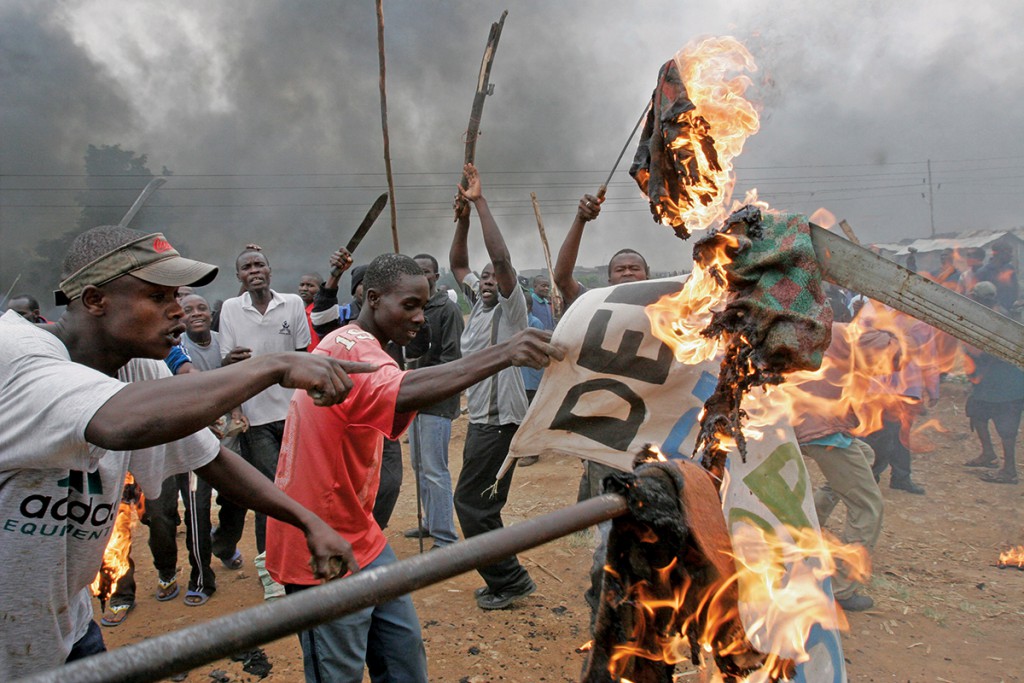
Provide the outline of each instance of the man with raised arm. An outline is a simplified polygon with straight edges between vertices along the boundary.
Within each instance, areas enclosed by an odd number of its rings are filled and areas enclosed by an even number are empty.
[[[555,283],[562,294],[566,308],[588,289],[577,281],[573,276],[585,224],[596,219],[599,214],[602,201],[592,195],[586,194],[580,200],[577,214],[559,251],[553,271]],[[608,283],[612,285],[628,282],[648,280],[650,276],[649,267],[644,257],[633,249],[625,248],[614,253],[608,264]]]
[[[459,189],[460,212],[449,256],[451,272],[473,305],[461,339],[462,355],[468,358],[528,327],[525,295],[520,287],[505,242],[483,195],[478,172],[471,163],[463,168],[469,187]],[[513,367],[471,386],[467,391],[469,419],[461,470],[454,495],[455,508],[464,536],[469,538],[504,526],[501,515],[509,493],[514,466],[495,484],[496,476],[507,455],[510,443],[528,408],[522,374]],[[514,555],[478,570],[486,584],[475,592],[478,606],[484,609],[501,609],[534,592],[537,586]],[[484,244],[490,260],[478,277],[469,269],[468,244],[470,205],[475,208],[480,221]]]
[[[320,578],[338,575],[337,566],[356,567],[350,545],[319,518],[287,496],[235,454],[223,448],[206,427],[242,400],[274,384],[311,391],[320,405],[332,405],[344,399],[353,384],[345,372],[373,370],[374,366],[300,354],[273,354],[228,368],[173,377],[162,361],[185,328],[175,293],[177,286],[207,284],[215,275],[216,267],[182,258],[163,236],[108,225],[84,232],[71,243],[56,299],[68,307],[58,322],[37,327],[11,311],[0,317],[0,505],[0,664],[0,680],[14,680],[106,649],[94,620],[88,587],[96,575],[111,531],[126,472],[130,469],[147,495],[156,495],[167,476],[192,469],[234,500],[300,528]]]

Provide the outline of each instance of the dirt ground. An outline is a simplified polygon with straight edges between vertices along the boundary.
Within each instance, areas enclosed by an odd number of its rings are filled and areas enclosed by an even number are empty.
[[[913,439],[915,479],[927,488],[927,496],[917,496],[888,488],[887,473],[881,482],[886,504],[884,529],[874,556],[874,574],[869,591],[877,603],[872,611],[849,615],[850,631],[843,639],[850,681],[967,682],[1024,681],[1024,571],[1000,570],[995,565],[999,551],[1024,542],[1024,487],[983,483],[961,463],[979,453],[976,437],[968,433],[963,408],[966,386],[956,380],[943,384],[943,398],[918,424],[934,418],[949,432],[922,429]],[[472,590],[483,584],[475,572],[418,591],[413,595],[422,625],[432,681],[474,683],[493,681],[577,681],[583,657],[576,649],[588,639],[588,611],[582,597],[591,560],[592,538],[575,534],[520,555],[539,587],[537,592],[511,609],[485,613],[475,606]],[[250,561],[254,554],[252,533],[247,529],[242,548],[248,563],[238,572],[218,569],[218,591],[206,606],[191,609],[178,600],[160,604],[153,596],[157,581],[144,543],[146,527],[139,527],[136,552],[139,599],[135,610],[121,627],[103,629],[109,647],[122,646],[258,604],[263,594]],[[580,467],[575,459],[544,458],[534,466],[517,470],[504,520],[510,525],[575,502]],[[415,555],[419,543],[402,537],[402,530],[415,526],[415,494],[411,471],[407,467],[401,498],[386,534],[399,557]],[[266,682],[279,683],[303,680],[298,640],[290,636],[264,646],[274,667]],[[213,681],[210,673],[218,669],[235,681],[257,680],[236,663],[225,660],[195,668],[185,681]],[[458,476],[466,417],[455,422],[451,452],[451,471]],[[837,533],[843,521],[840,513],[828,525]],[[694,673],[680,669],[680,680],[696,680]],[[1018,438],[1017,452],[1024,455],[1024,438]],[[182,536],[181,563],[187,565]]]

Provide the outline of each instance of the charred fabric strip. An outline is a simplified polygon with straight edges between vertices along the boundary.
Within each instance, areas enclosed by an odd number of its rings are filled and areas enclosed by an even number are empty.
[[[734,564],[730,542],[717,491],[706,471],[686,460],[643,464],[632,473],[615,473],[604,480],[605,490],[625,496],[630,512],[612,521],[601,598],[594,629],[594,643],[581,681],[588,683],[628,680],[637,683],[671,683],[676,662],[688,660],[697,665],[706,642],[725,681],[736,681],[762,666],[766,658],[748,643],[738,614]]]
[[[714,140],[708,132],[710,127],[706,119],[696,113],[695,106],[689,98],[675,59],[665,63],[661,68],[637,151],[629,172],[649,199],[651,211],[656,222],[671,226],[679,238],[686,239],[690,234],[684,224],[683,214],[698,203],[705,205],[710,203],[719,190],[713,178],[700,173],[694,147],[699,146],[711,171],[721,171]]]
[[[131,521],[132,507],[136,508],[140,516],[144,510],[144,497],[141,487],[133,481],[124,485],[121,501],[119,505],[117,515],[125,515],[129,518],[127,522],[130,526]],[[104,563],[99,572],[99,584],[96,596],[100,603],[101,611],[105,611],[107,601],[116,587],[116,582],[120,577],[115,576],[115,568]]]
[[[721,442],[723,436],[735,440],[741,457],[746,459],[746,445],[741,429],[743,396],[753,387],[782,382],[784,372],[818,369],[831,338],[832,315],[822,284],[820,271],[811,240],[809,223],[803,215],[763,215],[757,207],[747,206],[731,215],[721,230],[698,241],[694,248],[694,261],[699,264],[709,263],[712,254],[724,247],[733,261],[712,273],[725,282],[730,293],[725,310],[715,313],[710,324],[702,333],[705,337],[726,338],[726,346],[715,391],[706,402],[695,449],[702,457],[702,463],[720,482],[724,472],[726,454]]]

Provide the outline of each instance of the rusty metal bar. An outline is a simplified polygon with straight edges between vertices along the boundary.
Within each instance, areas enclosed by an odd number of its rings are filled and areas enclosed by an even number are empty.
[[[627,511],[626,499],[616,494],[605,494],[586,501],[387,566],[364,572],[249,609],[82,660],[24,679],[24,683],[91,683],[156,681],[276,639],[298,632],[455,576],[621,515]]]
[[[1024,368],[1024,325],[1017,322],[936,283],[812,223],[811,228],[812,241],[824,279],[878,301],[931,325],[968,344]]]

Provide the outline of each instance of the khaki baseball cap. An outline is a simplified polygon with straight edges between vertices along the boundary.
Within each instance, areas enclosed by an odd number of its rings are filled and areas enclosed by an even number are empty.
[[[209,283],[216,277],[218,270],[216,266],[182,257],[166,239],[162,233],[153,233],[126,244],[93,260],[60,282],[59,289],[54,292],[57,305],[67,305],[71,300],[80,297],[85,287],[89,285],[100,286],[124,275],[132,275],[149,283],[166,286],[201,286]]]

